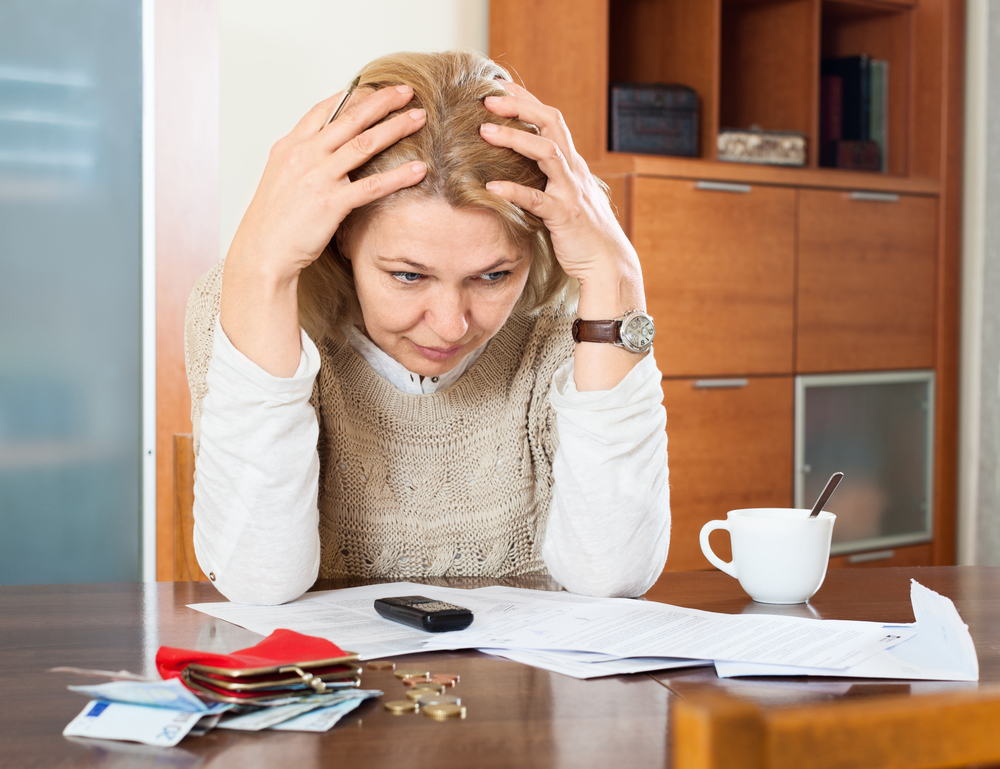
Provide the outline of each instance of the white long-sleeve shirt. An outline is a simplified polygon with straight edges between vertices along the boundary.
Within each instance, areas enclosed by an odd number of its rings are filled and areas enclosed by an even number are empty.
[[[319,351],[303,331],[300,364],[292,378],[273,377],[244,356],[229,341],[216,318],[207,382],[208,392],[202,404],[201,431],[195,486],[195,549],[200,565],[223,595],[236,602],[270,604],[296,599],[315,582],[319,570],[318,487],[320,469],[317,448],[319,429],[316,413],[309,401],[320,364]],[[639,596],[653,584],[665,564],[669,543],[670,520],[665,421],[659,371],[650,353],[611,391],[577,392],[574,381],[572,359],[556,371],[548,397],[556,415],[559,443],[553,463],[554,485],[542,550],[543,560],[553,578],[571,592],[605,596]],[[355,330],[347,340],[378,374],[403,392],[428,394],[452,385],[476,359],[473,353],[452,372],[434,379],[414,375]]]

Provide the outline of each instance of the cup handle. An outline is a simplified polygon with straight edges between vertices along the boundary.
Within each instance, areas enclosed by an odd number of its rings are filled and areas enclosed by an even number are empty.
[[[728,562],[722,561],[712,550],[709,541],[709,535],[712,531],[719,530],[724,530],[729,531],[731,538],[732,534],[728,527],[728,521],[724,520],[713,520],[706,523],[702,528],[700,534],[700,545],[704,555],[715,567],[732,577],[737,579],[737,569],[735,560]]]

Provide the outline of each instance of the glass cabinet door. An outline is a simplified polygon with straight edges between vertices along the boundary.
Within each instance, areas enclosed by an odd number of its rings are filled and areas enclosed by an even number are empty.
[[[929,541],[932,536],[933,425],[934,372],[916,371],[861,374],[802,376],[796,378],[796,450],[795,507],[811,507],[833,472],[842,471],[846,476],[825,509],[836,514],[832,553],[837,554]]]
[[[141,4],[135,0],[96,0],[73,4],[60,0],[7,0],[0,5],[0,584],[133,581],[140,579],[141,403]]]

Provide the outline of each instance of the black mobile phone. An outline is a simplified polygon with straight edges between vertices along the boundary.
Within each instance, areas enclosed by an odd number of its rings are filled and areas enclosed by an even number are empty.
[[[378,599],[374,603],[374,608],[382,617],[429,632],[441,632],[461,630],[470,626],[473,621],[472,611],[462,607],[421,596],[404,596]]]

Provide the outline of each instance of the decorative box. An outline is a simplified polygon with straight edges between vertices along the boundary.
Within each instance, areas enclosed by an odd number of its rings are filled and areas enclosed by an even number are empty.
[[[698,153],[699,124],[698,113],[699,102],[697,93],[691,88],[681,85],[626,83],[612,83],[610,87],[609,150],[616,152],[696,157]]]
[[[805,135],[794,132],[768,131],[753,129],[721,129],[718,138],[718,157],[720,161],[791,166],[805,166],[807,159]]]

